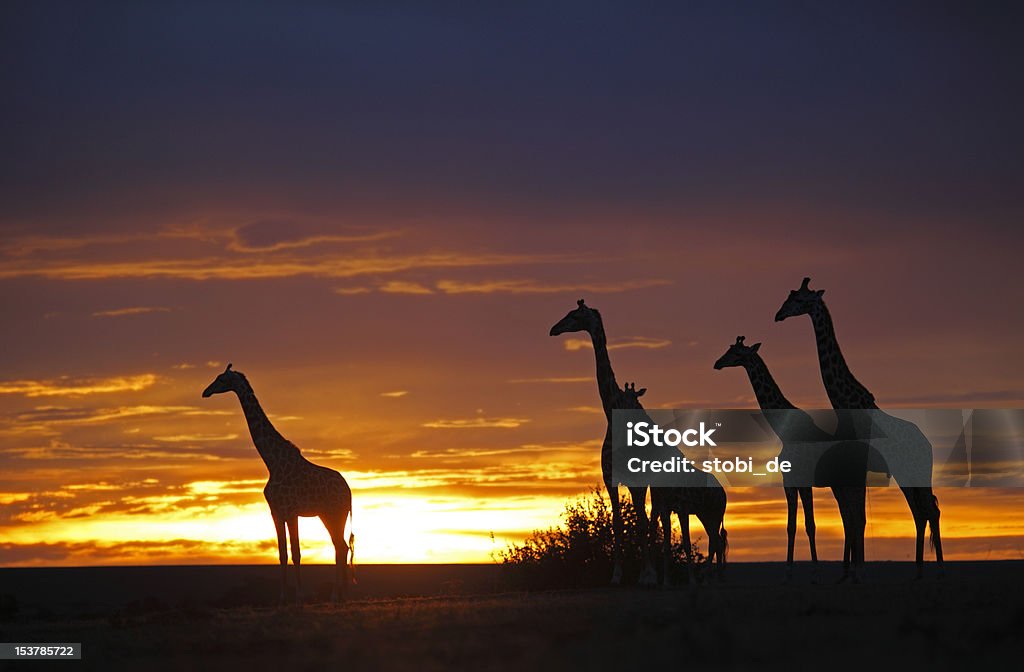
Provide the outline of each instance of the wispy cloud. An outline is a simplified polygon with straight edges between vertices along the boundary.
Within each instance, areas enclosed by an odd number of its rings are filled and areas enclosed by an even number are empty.
[[[172,308],[155,306],[139,306],[93,312],[92,317],[115,317],[130,316],[151,313],[164,313],[171,312]]]
[[[401,281],[390,281],[382,284],[378,290],[385,293],[423,295],[435,293],[430,288],[417,282]]]
[[[515,418],[490,418],[478,417],[480,418],[460,419],[441,419],[425,423],[421,426],[428,428],[449,429],[503,428],[502,429],[519,427],[524,424],[529,422],[529,419]]]
[[[230,441],[238,438],[237,434],[232,433],[230,434],[214,435],[198,434],[183,434],[163,436],[154,436],[153,440],[162,442],[173,443],[215,442],[222,441]]]
[[[398,398],[403,397],[409,394],[408,390],[399,390],[395,391],[381,392],[380,396],[388,398]]]
[[[593,377],[541,377],[537,378],[521,378],[508,380],[507,382],[513,384],[554,384],[577,383],[583,383],[592,381]]]
[[[567,261],[566,257],[545,254],[470,253],[452,251],[423,254],[385,254],[378,252],[349,256],[297,256],[278,254],[267,257],[213,255],[204,257],[136,259],[101,261],[86,261],[78,259],[29,260],[11,256],[0,262],[0,279],[35,277],[57,280],[94,280],[124,278],[157,278],[199,280],[246,280],[303,277],[348,278],[390,274],[424,269],[461,268],[521,265]]]
[[[29,397],[44,397],[63,396],[74,397],[98,394],[141,391],[154,385],[158,379],[155,374],[141,374],[141,375],[104,378],[79,378],[63,377],[45,380],[24,380],[0,381],[0,394],[17,394]]]
[[[610,293],[628,291],[672,284],[670,280],[658,279],[649,279],[629,280],[611,283],[552,283],[529,279],[506,279],[502,280],[467,281],[441,280],[436,283],[437,289],[445,294],[490,293],[533,294],[563,293],[570,292]]]
[[[671,345],[671,340],[665,339],[636,336],[637,337],[627,337],[614,340],[609,343],[608,348],[610,350],[633,348],[650,349],[659,349]],[[563,341],[565,349],[569,351],[577,351],[583,349],[592,349],[592,343],[590,339],[578,338],[568,338]]]
[[[553,283],[530,279],[507,279],[501,280],[462,281],[458,280],[439,280],[432,284],[412,281],[398,280],[383,283],[377,287],[377,291],[387,293],[430,295],[439,293],[447,295],[478,294],[539,294],[584,292],[598,294],[628,291],[672,284],[671,281],[658,279],[631,280],[613,283]],[[370,287],[360,286],[335,288],[335,293],[342,295],[364,294],[373,291]]]

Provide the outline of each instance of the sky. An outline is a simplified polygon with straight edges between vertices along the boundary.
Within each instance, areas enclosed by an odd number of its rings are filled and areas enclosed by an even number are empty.
[[[235,399],[199,395],[228,362],[246,374],[274,424],[312,460],[345,473],[354,491],[354,522],[361,562],[487,562],[506,545],[558,522],[564,503],[597,485],[603,423],[588,342],[547,332],[581,298],[602,310],[617,378],[647,387],[646,405],[665,408],[750,408],[757,405],[743,373],[711,367],[739,333],[756,342],[787,396],[801,407],[827,408],[808,320],[773,323],[774,312],[805,275],[824,289],[848,363],[882,407],[1019,408],[1024,402],[1020,259],[1024,199],[1020,18],[1007,7],[968,4],[656,3],[641,12],[616,3],[522,3],[465,7],[447,3],[184,3],[180,4],[12,2],[0,8],[0,148],[0,565],[55,565],[274,562],[273,526],[261,492],[266,476]],[[1013,489],[939,490],[947,558],[1020,558],[1024,547],[1023,493]],[[782,491],[732,490],[727,517],[734,560],[781,559],[786,536]],[[899,491],[873,489],[869,497],[868,559],[908,559],[913,551],[911,519]],[[821,554],[837,559],[842,537],[834,504],[823,490],[817,495]],[[326,533],[313,518],[302,522],[304,559],[333,560]]]

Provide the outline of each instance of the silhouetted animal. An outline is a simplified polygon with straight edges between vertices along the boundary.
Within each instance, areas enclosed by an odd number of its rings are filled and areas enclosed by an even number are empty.
[[[336,568],[332,600],[343,598],[349,582],[347,572],[354,559],[354,534],[350,534],[347,545],[344,534],[346,523],[352,512],[352,494],[344,477],[336,471],[314,464],[301,455],[299,449],[276,430],[262,409],[246,377],[229,365],[203,392],[203,398],[226,392],[234,392],[240,401],[255,447],[269,470],[269,479],[264,491],[276,529],[281,569],[281,600],[284,601],[287,587],[287,554],[286,525],[291,543],[291,553],[296,575],[296,602],[300,601],[301,586],[298,517],[318,516],[328,530],[335,548]]]

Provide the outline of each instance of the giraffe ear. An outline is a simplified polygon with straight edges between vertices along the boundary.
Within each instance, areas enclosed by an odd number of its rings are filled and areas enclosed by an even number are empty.
[[[819,297],[823,296],[825,290],[824,289],[820,289],[816,291],[816,293]]]
[[[226,373],[230,371],[232,367],[232,363],[228,363],[224,373]]]
[[[636,394],[637,397],[640,397],[644,395],[647,389],[648,388],[641,388]],[[635,383],[634,386],[635,388]]]
[[[752,346],[751,347],[751,351],[757,353],[761,345],[760,341]]]

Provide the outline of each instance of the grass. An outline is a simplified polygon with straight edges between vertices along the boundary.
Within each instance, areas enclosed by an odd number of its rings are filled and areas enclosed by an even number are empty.
[[[0,641],[82,641],[89,669],[204,669],[231,663],[233,669],[307,669],[335,668],[417,670],[472,669],[604,669],[635,664],[714,665],[716,669],[748,668],[797,669],[817,664],[840,669],[862,668],[865,663],[951,669],[998,664],[1017,652],[1017,637],[1024,627],[1021,581],[1007,583],[1007,577],[1020,576],[1020,566],[1001,572],[957,572],[943,582],[883,582],[860,585],[712,585],[672,590],[598,589],[356,601],[343,606],[307,606],[303,608],[189,608],[132,615],[120,614],[83,621],[41,620],[0,624]]]

